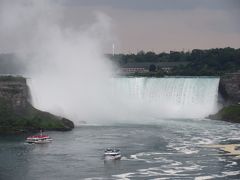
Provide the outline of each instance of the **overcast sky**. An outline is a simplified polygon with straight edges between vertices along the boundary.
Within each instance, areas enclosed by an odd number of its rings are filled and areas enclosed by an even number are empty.
[[[96,21],[96,14],[102,13],[110,18],[111,33],[110,38],[115,45],[117,53],[122,52],[126,53],[137,52],[141,50],[158,52],[174,50],[190,50],[196,48],[205,49],[209,48],[224,47],[231,46],[229,47],[240,48],[240,0],[48,0],[60,6],[64,15],[62,22],[63,26],[83,27],[90,25]],[[109,41],[109,47],[106,51],[111,52],[112,45]]]
[[[115,39],[114,39],[117,52],[135,52],[141,50],[151,50],[156,52],[174,50],[185,50],[197,48],[205,49],[208,48],[225,47],[229,46],[231,47],[240,48],[240,0],[61,0],[61,4],[66,8],[66,16],[71,17],[69,23],[86,23],[91,22],[96,12],[101,12],[111,17],[111,22]]]

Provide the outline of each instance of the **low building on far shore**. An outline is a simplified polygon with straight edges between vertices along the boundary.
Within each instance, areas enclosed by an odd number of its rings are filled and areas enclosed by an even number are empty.
[[[180,66],[185,66],[189,63],[187,62],[160,62],[156,63],[154,62],[150,62],[148,63],[128,63],[121,66],[121,69],[122,73],[126,74],[141,73],[154,72],[161,71],[167,73],[171,72],[172,68]]]
[[[124,74],[139,73],[144,73],[149,72],[149,63],[128,63],[126,64],[121,66],[121,70]]]

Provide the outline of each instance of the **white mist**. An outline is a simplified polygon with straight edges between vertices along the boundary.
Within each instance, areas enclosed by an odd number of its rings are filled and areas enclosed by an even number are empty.
[[[104,106],[106,99],[108,86],[107,82],[112,75],[112,67],[110,63],[106,58],[103,51],[106,45],[111,46],[111,32],[110,19],[103,14],[99,13],[96,16],[96,20],[90,26],[74,27],[67,27],[62,26],[62,20],[64,15],[61,10],[61,7],[46,0],[36,1],[38,0],[27,0],[25,1],[1,1],[0,17],[1,21],[0,36],[0,41],[5,43],[1,47],[4,52],[15,52],[26,65],[28,70],[26,74],[31,91],[34,105],[39,109],[49,111],[56,114],[64,116],[73,120],[77,123],[79,121],[86,121],[101,116],[102,113],[107,114],[104,110]]]
[[[106,46],[112,47],[111,25],[110,20],[106,15],[98,14],[95,22],[88,26],[78,27],[67,27],[62,25],[63,14],[60,7],[45,0],[35,0],[17,1],[12,1],[1,1],[0,8],[0,35],[1,49],[5,52],[14,52],[18,54],[22,61],[27,67],[28,71],[25,75],[30,78],[28,80],[32,94],[34,106],[40,109],[66,117],[74,121],[77,126],[82,120],[91,123],[116,122],[135,122],[139,123],[148,121],[157,120],[160,118],[202,118],[215,111],[216,103],[218,80],[212,81],[206,80],[206,81],[179,79],[169,81],[161,79],[154,79],[134,78],[130,79],[124,78],[116,79],[112,78],[113,70],[112,66],[104,55],[104,50]]]

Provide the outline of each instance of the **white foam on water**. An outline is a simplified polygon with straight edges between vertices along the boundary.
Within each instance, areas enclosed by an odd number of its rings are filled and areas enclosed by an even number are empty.
[[[212,179],[221,178],[225,178],[229,176],[235,176],[240,174],[240,171],[226,171],[224,172],[220,173],[222,174],[214,174],[210,176],[200,176],[195,178],[195,180],[205,180]]]
[[[184,146],[186,147],[171,147],[174,149],[178,151],[179,152],[186,154],[196,154],[200,151],[198,150],[196,150],[192,148],[188,147]]]
[[[166,146],[169,148],[177,151],[177,153],[182,153],[188,155],[192,154],[196,154],[200,151],[199,150],[195,143],[193,143],[191,139],[191,141],[184,140],[183,138],[175,138],[175,139],[168,142],[170,143]]]
[[[227,172],[221,172],[225,175],[230,176],[239,175],[240,173],[240,171],[229,171]]]
[[[190,174],[189,173],[196,170],[201,169],[201,167],[197,165],[193,165],[189,164],[189,166],[175,166],[177,167],[171,166],[167,166],[152,167],[144,169],[139,169],[134,172],[119,174],[121,175],[115,175],[112,177],[127,178],[131,179],[131,177],[138,178],[147,178],[151,177],[151,179],[154,179],[155,176],[157,180],[159,176],[165,179],[169,179],[168,177],[164,177],[164,176],[175,177],[181,177],[184,179],[185,177],[189,177]]]
[[[217,157],[218,161],[222,162],[226,162],[227,160],[225,158],[221,157]]]
[[[95,177],[91,178],[86,178],[83,180],[106,180],[106,178],[98,177]]]
[[[231,163],[226,165],[226,167],[231,167],[237,165],[237,162],[233,161]]]
[[[147,163],[159,163],[157,162],[166,163],[174,163],[176,162],[172,160],[162,156],[160,155],[171,155],[171,153],[169,154],[170,153],[165,153],[149,152],[140,152],[142,153],[138,153],[136,154],[130,155],[130,159],[128,160],[132,160],[143,161]]]
[[[130,178],[131,180],[131,177],[138,178],[147,178],[151,177],[152,180],[154,176],[155,177],[157,178],[157,177],[161,176],[165,179],[165,176],[174,177],[185,177],[191,177],[192,173],[195,173],[200,171],[205,167],[190,161],[187,161],[184,163],[171,159],[171,153],[153,152],[143,152],[131,155],[129,160],[139,161],[143,161],[151,164],[160,163],[162,164],[156,167],[151,167],[144,169],[139,169],[133,172],[131,172],[130,176],[128,173],[124,173],[124,177],[126,178]]]
[[[200,176],[198,177],[197,177],[193,180],[207,180],[215,178],[212,176]]]
[[[133,177],[135,176],[131,176],[135,174],[131,172],[129,173],[125,173],[117,175],[112,175],[112,177],[114,177],[118,179],[125,180],[131,180],[128,178]]]
[[[200,145],[213,144],[213,142],[214,142],[212,138],[210,139],[211,138],[198,137],[194,137],[190,139],[192,140],[191,141],[195,143],[193,144]]]

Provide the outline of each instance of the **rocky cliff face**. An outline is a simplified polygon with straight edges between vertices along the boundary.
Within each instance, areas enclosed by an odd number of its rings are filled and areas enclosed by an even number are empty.
[[[222,95],[227,104],[232,104],[239,103],[240,101],[240,71],[238,72],[224,75],[220,80],[219,89],[220,94]]]
[[[215,114],[209,116],[208,118],[216,120],[220,120],[237,123],[240,123],[240,72],[235,72],[237,73],[233,73],[227,74],[220,78],[219,88],[219,92],[222,97],[223,97],[224,101],[223,105],[225,106],[221,109]]]
[[[44,112],[36,109],[31,105],[30,98],[30,94],[29,89],[26,82],[26,79],[22,77],[4,76],[0,76],[0,133],[9,133],[31,131],[38,131],[39,129],[50,130],[70,130],[75,126],[71,121],[61,117],[55,116],[47,112]]]
[[[0,98],[5,100],[9,102],[12,108],[16,111],[20,111],[26,108],[29,102],[29,92],[28,87],[26,83],[26,79],[25,79],[22,77],[0,76]]]

